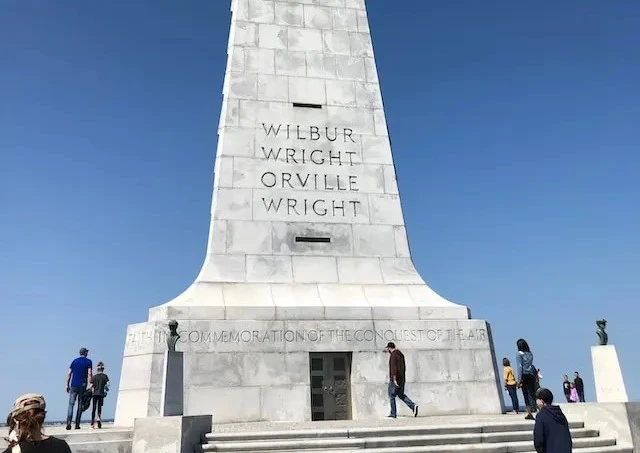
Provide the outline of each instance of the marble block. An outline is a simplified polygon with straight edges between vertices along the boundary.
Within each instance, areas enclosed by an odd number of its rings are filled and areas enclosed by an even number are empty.
[[[131,425],[136,418],[161,415],[170,386],[161,379],[168,319],[178,319],[184,362],[184,415],[214,414],[219,422],[270,420],[302,421],[311,419],[310,352],[351,354],[350,416],[357,419],[385,416],[387,411],[385,344],[394,340],[408,357],[410,377],[406,391],[422,404],[421,414],[501,414],[500,382],[488,322],[471,319],[470,309],[435,292],[416,269],[409,244],[383,101],[364,0],[231,0],[232,14],[227,52],[222,105],[219,123],[208,243],[204,262],[194,282],[173,299],[150,308],[147,322],[128,326],[115,421],[120,425]]]
[[[629,422],[629,424],[632,442],[635,451],[640,451],[640,402],[632,402],[630,403],[626,403],[627,415]]]
[[[209,415],[202,415],[198,416],[174,416],[141,418],[135,420],[132,447],[132,453],[192,453],[200,448],[203,436],[212,431],[213,416]]]
[[[166,351],[164,357],[165,361],[161,400],[162,403],[161,416],[176,416],[183,415],[184,385],[184,360],[182,351]]]
[[[616,439],[616,446],[623,448],[635,447],[638,452],[640,436],[637,436],[639,429],[637,413],[640,408],[640,403],[590,403],[570,404],[560,404],[562,410],[570,422],[575,421],[583,422],[586,429],[595,429],[599,431],[600,437]]]
[[[351,352],[350,387],[350,402],[353,419],[382,418],[389,412],[386,386],[388,379],[388,355],[382,351],[388,341],[394,341],[407,357],[407,393],[420,404],[422,415],[465,414],[496,414],[502,412],[490,327],[486,322],[477,320],[387,320],[383,319],[313,320],[247,320],[195,320],[181,322],[178,328],[180,339],[178,345],[184,354],[185,415],[214,414],[219,423],[266,420],[283,421],[306,421],[311,419],[310,400],[310,352]],[[145,364],[147,356],[153,356],[166,347],[166,322],[154,321],[129,327],[125,358],[136,358],[136,363]],[[151,409],[135,388],[125,387],[117,397],[130,403],[124,407],[118,404],[116,414],[116,425],[130,426],[136,418],[147,416]],[[141,365],[136,374],[141,381],[153,379],[152,372]],[[162,391],[147,385],[149,393]]]
[[[603,346],[592,346],[591,351],[594,374],[594,379],[596,391],[596,400],[600,403],[619,403],[628,402],[628,398],[615,346],[613,345],[605,345]]]
[[[233,0],[231,23],[213,187],[209,241],[205,260],[195,282],[179,296],[150,310],[150,319],[162,319],[172,309],[183,314],[175,319],[189,319],[195,311],[204,319],[242,319],[249,312],[262,319],[276,319],[283,312],[294,318],[307,317],[309,312],[297,313],[290,307],[300,305],[335,317],[335,307],[345,307],[344,313],[382,311],[376,297],[367,296],[379,292],[378,285],[394,285],[392,306],[409,307],[419,317],[428,312],[431,318],[469,319],[468,307],[449,301],[429,288],[414,266],[409,247],[364,2],[276,2],[264,0]],[[291,294],[314,293],[318,296],[292,303]],[[416,296],[418,286],[428,297]],[[236,283],[245,284],[248,289],[238,289]]]

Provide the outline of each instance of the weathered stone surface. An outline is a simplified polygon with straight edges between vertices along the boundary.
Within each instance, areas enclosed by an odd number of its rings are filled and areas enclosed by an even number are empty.
[[[628,422],[630,430],[631,438],[633,447],[637,450],[634,451],[640,451],[640,403],[636,402],[628,403],[625,404],[627,412]]]
[[[426,321],[358,320],[343,316],[328,322],[311,319],[285,320],[222,320],[182,321],[179,327],[180,339],[176,347],[185,354],[185,415],[214,413],[218,422],[257,420],[308,420],[310,416],[308,404],[309,385],[309,352],[353,351],[351,378],[354,417],[371,418],[382,416],[387,409],[386,383],[388,356],[381,351],[389,340],[401,345],[407,361],[407,392],[423,405],[424,414],[495,413],[501,411],[490,345],[491,341],[486,323],[478,320],[438,320]],[[164,322],[148,322],[144,331],[141,324],[130,327],[125,351],[125,363],[130,358],[141,364],[140,358],[158,356],[165,346],[166,327]],[[134,417],[143,417],[152,412],[147,402],[138,398],[136,404],[117,409],[117,424],[130,425]],[[275,386],[293,391],[286,410],[275,403],[277,398],[270,393]],[[141,386],[153,377],[153,370],[142,365],[137,371]],[[296,391],[305,396],[295,400]],[[130,398],[136,395],[127,389]]]
[[[178,416],[150,417],[135,420],[131,453],[191,453],[200,447],[202,437],[212,431],[212,415],[201,415],[199,416]]]
[[[591,347],[595,386],[596,390],[596,398],[599,403],[621,403],[628,402],[628,398],[621,369],[616,350],[615,345],[601,345]]]
[[[580,420],[584,422],[585,428],[597,429],[602,437],[611,437],[616,439],[616,445],[623,447],[630,447],[634,444],[632,434],[636,420],[629,416],[627,406],[634,403],[580,403],[578,404],[561,404],[561,408],[570,422],[574,420]]]
[[[309,352],[353,352],[351,402],[353,418],[380,417],[387,413],[386,358],[381,351],[388,341],[395,341],[406,354],[409,366],[408,392],[420,402],[426,414],[498,413],[501,409],[489,329],[484,321],[471,320],[468,307],[450,302],[433,291],[415,269],[408,242],[364,0],[234,0],[216,158],[210,231],[205,261],[194,283],[171,301],[150,309],[148,323],[129,326],[116,417],[117,424],[131,424],[134,418],[158,415],[162,384],[156,373],[162,369],[164,327],[168,319],[180,320],[181,338],[178,349],[185,354],[185,415],[215,413],[217,421],[284,420],[310,420]]]

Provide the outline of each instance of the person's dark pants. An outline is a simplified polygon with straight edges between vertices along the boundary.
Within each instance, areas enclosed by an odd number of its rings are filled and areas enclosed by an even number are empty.
[[[104,396],[92,396],[92,408],[91,421],[91,425],[93,425],[95,421],[96,412],[97,410],[98,420],[101,421],[102,416],[101,418],[103,404],[104,400]]]
[[[570,399],[570,394],[566,393],[565,392],[565,396],[567,403],[571,403],[572,401]]]
[[[581,402],[585,402],[584,390],[580,390],[578,391],[579,401]]]
[[[391,409],[390,416],[395,418],[397,415],[396,401],[396,397],[400,399],[413,411],[415,408],[415,404],[404,392],[404,382],[399,382],[397,387],[393,382],[390,381],[388,387],[388,392],[390,400],[390,405]]]
[[[521,383],[522,385],[522,390],[524,398],[525,404],[532,412],[536,412],[536,377],[530,374],[523,374]]]
[[[69,398],[67,416],[67,421],[68,426],[72,422],[74,406],[77,399],[77,408],[75,422],[75,426],[79,428],[81,419],[82,409],[82,396],[86,389],[86,386],[79,387],[71,387],[69,393]]]
[[[514,385],[507,385],[506,387],[512,402],[513,409],[515,412],[519,412],[519,402],[517,392],[517,387],[514,383]]]

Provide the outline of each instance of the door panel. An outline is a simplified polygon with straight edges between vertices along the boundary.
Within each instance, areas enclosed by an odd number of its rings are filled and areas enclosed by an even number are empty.
[[[351,418],[350,395],[350,379],[351,353],[310,353],[311,404],[312,420],[345,420]]]

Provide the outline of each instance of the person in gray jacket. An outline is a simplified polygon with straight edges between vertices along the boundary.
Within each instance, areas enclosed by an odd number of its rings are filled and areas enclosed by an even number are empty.
[[[518,352],[516,357],[518,386],[522,389],[527,412],[525,419],[530,420],[534,419],[532,414],[537,410],[536,405],[536,381],[537,369],[533,363],[533,355],[527,342],[522,338],[517,340],[517,346]]]

